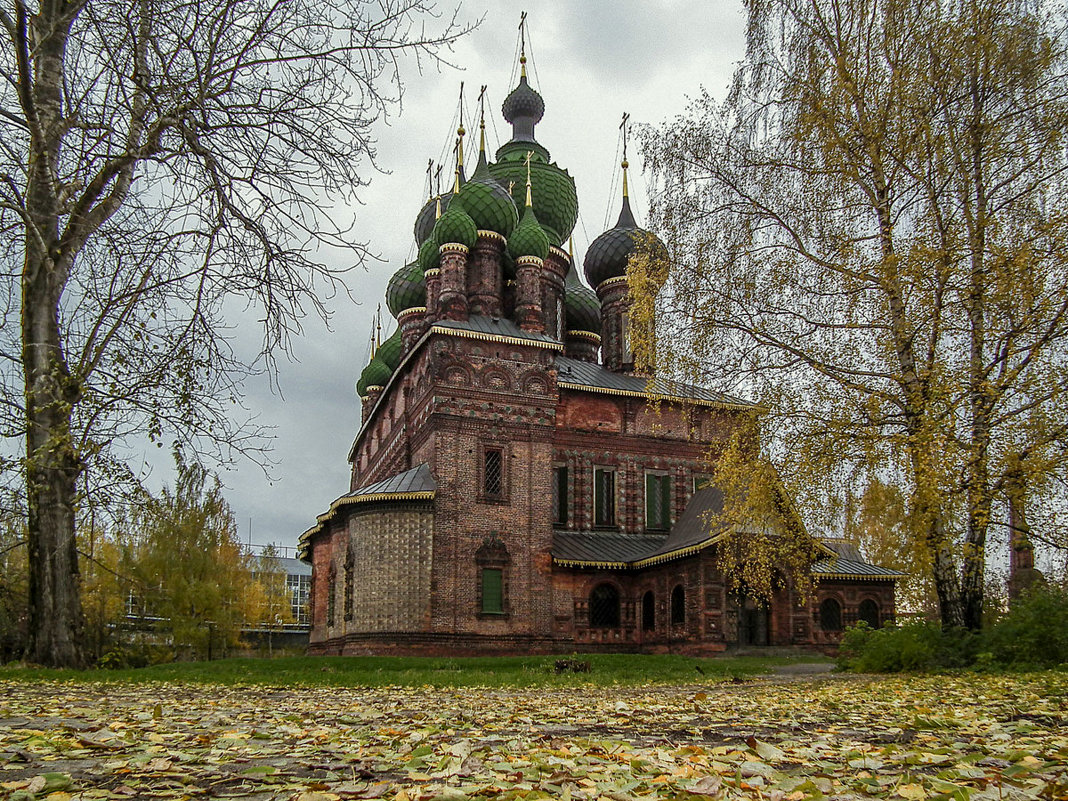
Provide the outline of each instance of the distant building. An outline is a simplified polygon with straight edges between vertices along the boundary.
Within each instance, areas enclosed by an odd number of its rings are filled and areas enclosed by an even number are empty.
[[[657,239],[637,226],[627,197],[625,168],[622,208],[616,225],[593,240],[584,257],[585,286],[564,246],[578,216],[576,184],[533,136],[545,103],[529,84],[524,69],[518,85],[503,104],[513,137],[488,161],[483,142],[475,172],[465,180],[461,155],[452,192],[430,199],[414,222],[419,259],[397,271],[387,286],[387,305],[400,324],[361,374],[362,424],[350,451],[351,485],[301,538],[302,555],[312,570],[310,653],[498,653],[677,650],[711,654],[733,645],[822,646],[835,644],[844,625],[863,619],[877,626],[894,617],[895,571],[868,564],[846,542],[826,541],[811,570],[817,582],[815,597],[804,603],[787,578],[769,606],[729,591],[706,518],[722,504],[721,492],[708,484],[708,455],[753,407],[741,398],[635,374],[626,264],[641,242],[662,250]]]

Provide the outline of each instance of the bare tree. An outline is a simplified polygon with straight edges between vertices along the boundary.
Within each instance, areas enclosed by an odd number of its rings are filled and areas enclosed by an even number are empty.
[[[438,18],[427,0],[43,0],[35,6],[16,0],[0,13],[3,36],[0,63],[0,252],[4,269],[4,321],[21,314],[21,328],[3,326],[3,434],[25,444],[25,459],[16,461],[28,522],[31,609],[29,659],[48,665],[80,665],[83,661],[78,569],[74,533],[80,476],[106,467],[112,446],[134,431],[159,439],[166,433],[224,455],[261,446],[254,429],[234,420],[240,378],[252,367],[230,348],[223,303],[249,306],[263,322],[262,365],[298,331],[305,312],[325,313],[316,293],[337,288],[337,273],[318,261],[317,247],[340,246],[358,263],[363,251],[350,240],[345,204],[366,180],[375,153],[370,126],[399,100],[401,62],[435,58],[467,29],[453,17]]]
[[[676,247],[679,263],[664,295],[669,329],[658,338],[677,367],[745,383],[771,411],[767,424],[789,445],[772,455],[811,513],[853,481],[855,490],[878,478],[901,482],[907,492],[910,539],[917,562],[930,568],[945,625],[981,626],[987,532],[1012,481],[1038,489],[1065,468],[1066,352],[1068,345],[1068,217],[1064,214],[1068,72],[1064,19],[1040,0],[953,0],[941,4],[914,0],[786,0],[750,3],[748,50],[724,105],[703,98],[684,117],[649,135],[644,145],[662,187],[655,214]]]

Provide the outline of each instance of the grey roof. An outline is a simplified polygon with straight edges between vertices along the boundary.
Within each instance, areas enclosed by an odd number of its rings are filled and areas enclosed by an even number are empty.
[[[669,535],[657,550],[648,554],[644,558],[660,556],[702,544],[710,538],[711,518],[723,512],[723,492],[717,487],[706,487],[695,492],[681,515],[673,526]]]
[[[889,579],[904,576],[904,573],[885,567],[869,564],[865,562],[840,557],[836,559],[823,559],[814,563],[811,569],[812,574],[818,576],[841,576],[854,577],[885,578]]]
[[[558,383],[590,389],[647,397],[651,395],[690,400],[717,405],[752,408],[753,404],[726,394],[661,378],[650,379],[646,377],[616,373],[596,364],[557,355]]]
[[[716,488],[705,488],[695,492],[682,515],[666,536],[643,535],[639,536],[597,532],[554,532],[552,550],[553,559],[563,562],[584,562],[623,565],[663,556],[703,544],[709,540],[709,516],[722,511],[722,492]]]
[[[586,531],[580,532],[554,531],[551,551],[554,558],[561,562],[622,563],[635,561],[656,550],[665,540],[666,536],[640,536]]]
[[[556,340],[551,337],[541,333],[526,331],[522,329],[513,321],[504,317],[472,316],[463,321],[440,320],[433,323],[432,329],[442,329],[494,336],[502,336],[555,346],[562,349],[562,345]]]
[[[637,536],[614,533],[554,531],[551,554],[557,562],[593,564],[606,567],[631,568],[643,563],[666,561],[675,555],[683,556],[713,542],[713,517],[723,511],[723,496],[720,488],[708,487],[694,492],[684,511],[667,536]],[[839,576],[853,578],[892,579],[905,575],[897,571],[864,562],[855,545],[838,540],[822,540],[823,544],[833,550],[840,546],[843,556],[818,560],[811,566],[811,573],[817,577]]]
[[[856,562],[865,562],[859,548],[856,544],[840,538],[821,538],[820,543],[837,554],[838,558],[850,560]]]
[[[358,489],[341,497],[346,498],[356,498],[373,495],[424,492],[431,492],[436,490],[436,483],[427,464],[423,463],[419,466]]]

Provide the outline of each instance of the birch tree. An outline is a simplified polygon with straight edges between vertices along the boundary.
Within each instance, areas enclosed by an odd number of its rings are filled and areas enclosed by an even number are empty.
[[[1063,12],[1038,0],[780,0],[750,0],[747,53],[722,104],[704,95],[682,117],[645,136],[644,150],[659,186],[654,215],[674,251],[676,266],[661,298],[660,359],[665,367],[754,394],[767,409],[768,452],[816,529],[834,524],[818,515],[829,499],[881,479],[901,485],[907,499],[907,535],[918,564],[928,564],[944,625],[981,626],[987,537],[1012,486],[1046,487],[1065,467],[1068,318],[1068,221],[1065,216],[1065,141],[1068,83]]]
[[[426,0],[10,0],[0,13],[0,253],[4,268],[0,294],[3,434],[23,448],[22,458],[7,458],[28,522],[31,661],[71,667],[84,662],[74,518],[85,501],[78,480],[113,463],[114,446],[133,433],[168,439],[225,457],[263,445],[239,414],[240,379],[252,366],[231,348],[223,303],[263,323],[261,367],[289,343],[305,313],[325,313],[316,294],[338,290],[338,275],[316,256],[321,246],[344,248],[349,265],[364,255],[350,234],[352,195],[366,180],[373,164],[372,124],[398,101],[402,63],[437,58],[465,28],[447,15],[440,19]]]

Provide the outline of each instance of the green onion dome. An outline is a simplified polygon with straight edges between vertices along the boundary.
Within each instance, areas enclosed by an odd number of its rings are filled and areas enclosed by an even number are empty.
[[[356,386],[357,391],[360,397],[366,397],[368,393],[368,388],[374,386],[382,387],[388,382],[392,374],[392,370],[376,355],[364,369]]]
[[[401,267],[389,280],[386,291],[386,303],[392,315],[396,318],[406,309],[426,306],[426,285],[423,271],[417,261]]]
[[[493,231],[508,238],[520,220],[516,204],[508,190],[491,175],[483,152],[480,157],[477,167],[470,180],[465,183],[458,194],[456,201],[474,222],[476,229]]]
[[[464,209],[462,199],[450,205],[449,209],[437,220],[430,239],[440,246],[445,244],[454,243],[461,244],[469,248],[475,244],[478,234],[478,229],[473,219]],[[462,189],[459,198],[464,198]]]
[[[601,334],[601,310],[600,303],[594,291],[579,282],[577,274],[572,266],[566,278],[564,290],[565,324],[565,331],[584,331]]]
[[[532,203],[537,219],[545,230],[551,245],[560,246],[572,233],[578,217],[578,201],[574,178],[567,171],[548,161],[548,151],[536,143],[512,140],[497,151],[497,161],[489,167],[490,173],[504,186],[511,186],[512,195],[517,205],[523,204],[526,178],[526,159],[528,153],[532,153],[530,164],[532,191]]]
[[[523,257],[535,257],[544,260],[548,254],[549,248],[549,240],[544,230],[539,224],[535,213],[532,207],[527,205],[524,210],[522,218],[507,243],[507,251],[512,258],[517,260]]]
[[[420,269],[425,273],[440,266],[439,257],[439,247],[432,237],[430,237],[422,243],[419,249],[417,259],[417,263]]]
[[[377,350],[375,358],[381,360],[389,370],[390,376],[395,371],[400,362],[403,350],[403,346],[400,328],[397,328],[394,333],[381,344]]]
[[[657,257],[666,258],[667,252],[661,240],[652,233],[638,227],[633,216],[628,197],[624,194],[622,210],[615,226],[598,236],[589,246],[584,261],[584,273],[589,284],[595,288],[609,279],[625,276],[629,258],[644,240],[648,241]]]

